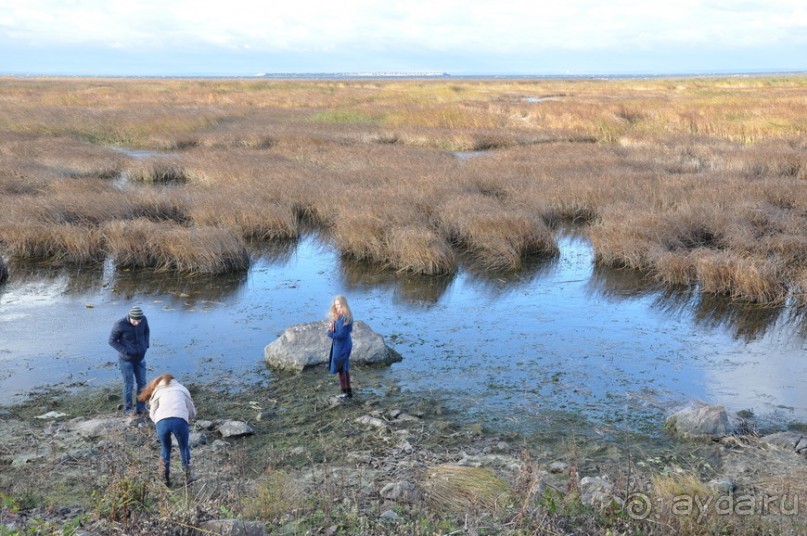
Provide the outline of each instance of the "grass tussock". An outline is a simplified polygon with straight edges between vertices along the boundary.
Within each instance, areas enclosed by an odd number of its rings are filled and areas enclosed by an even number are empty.
[[[244,515],[248,518],[254,518],[272,520],[279,519],[292,512],[297,512],[311,507],[307,505],[309,497],[304,488],[296,478],[283,470],[269,470],[266,474],[256,480],[253,485],[253,489],[244,505]]]
[[[136,160],[126,167],[124,171],[126,177],[129,181],[152,183],[172,183],[183,182],[187,180],[185,172],[180,162],[175,159],[156,157],[145,159],[140,159]]]
[[[108,251],[118,266],[133,268],[146,268],[184,272],[212,274],[246,270],[249,265],[249,255],[242,239],[228,230],[214,227],[199,227],[187,228],[168,223],[160,223],[142,219],[127,221],[111,222],[102,229]]]
[[[452,465],[445,464],[432,467],[426,470],[419,483],[428,504],[437,511],[452,512],[465,512],[471,510],[483,511],[492,513],[500,512],[510,505],[511,497],[511,492],[509,484],[487,468]]]
[[[141,219],[178,224],[204,236],[214,226],[245,240],[278,241],[297,237],[303,223],[327,235],[344,256],[418,274],[442,274],[456,270],[460,258],[492,271],[522,269],[528,257],[552,255],[557,251],[550,229],[566,220],[587,226],[598,264],[644,270],[666,286],[687,285],[740,300],[772,304],[798,295],[807,255],[803,229],[807,227],[807,169],[803,99],[807,80],[802,76],[628,80],[386,80],[382,81],[3,79],[0,88],[0,229],[14,230],[12,223],[100,230],[115,222]],[[17,253],[83,259],[95,256],[80,246],[66,255],[62,247],[31,246],[19,231],[7,232],[0,241]],[[119,148],[160,152],[136,159]],[[160,266],[188,266],[183,262],[169,262],[153,249]],[[242,264],[222,258],[221,267]]]
[[[448,242],[440,235],[429,227],[396,228],[388,234],[386,243],[388,263],[395,270],[427,275],[451,274],[456,268],[456,255]]]
[[[773,261],[742,258],[730,253],[705,251],[695,256],[695,269],[696,277],[704,292],[728,295],[759,303],[782,303],[787,296],[787,288],[783,280],[781,268]]]
[[[539,215],[525,210],[507,210],[498,199],[476,194],[469,194],[448,200],[438,208],[440,227],[451,240],[459,244],[489,270],[516,270],[520,268],[524,259],[531,255],[551,255],[557,253],[557,247],[549,229]]]
[[[10,223],[0,227],[0,235],[3,239],[5,249],[11,257],[21,259],[28,259],[47,262],[55,265],[68,264],[75,264],[79,265],[99,263],[105,258],[103,235],[96,229],[74,224],[62,224],[52,225],[20,223],[16,224]]]
[[[671,533],[694,535],[704,533],[708,533],[709,527],[716,527],[720,525],[717,507],[698,509],[695,503],[696,498],[702,504],[708,500],[711,507],[716,495],[715,490],[711,489],[694,476],[687,474],[674,474],[670,475],[659,475],[652,478],[648,495],[652,497],[654,509],[654,520],[661,525],[669,528]],[[688,507],[690,498],[692,502],[692,508]]]

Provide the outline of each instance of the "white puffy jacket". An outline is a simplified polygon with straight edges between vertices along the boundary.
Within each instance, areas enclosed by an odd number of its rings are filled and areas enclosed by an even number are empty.
[[[196,417],[196,410],[190,394],[188,390],[176,380],[172,380],[169,384],[158,386],[154,391],[149,401],[149,411],[151,420],[156,423],[164,418],[175,417],[183,418],[188,424]]]

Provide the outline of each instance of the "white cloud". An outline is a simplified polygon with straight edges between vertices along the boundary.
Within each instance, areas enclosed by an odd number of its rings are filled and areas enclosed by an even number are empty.
[[[257,0],[0,0],[0,72],[159,73],[241,73],[274,69],[309,70],[435,70],[477,72],[589,72],[655,72],[660,69],[695,70],[753,68],[804,69],[807,52],[807,4],[802,0],[683,0],[659,4],[645,0],[564,0],[416,0],[380,2],[376,0],[295,0],[275,3]]]
[[[138,0],[0,0],[3,14],[0,25],[6,38],[34,45],[83,43],[100,46],[113,42],[129,48],[180,46],[209,46],[266,50],[331,50],[343,46],[359,44],[373,49],[407,46],[436,50],[462,50],[493,49],[505,52],[531,48],[587,49],[605,47],[708,43],[717,46],[751,45],[775,40],[798,39],[797,45],[807,42],[807,13],[804,1],[776,0],[708,0],[704,1],[684,0],[662,4],[636,0],[543,2],[495,0],[414,0],[384,3],[368,0],[267,2],[255,0]]]

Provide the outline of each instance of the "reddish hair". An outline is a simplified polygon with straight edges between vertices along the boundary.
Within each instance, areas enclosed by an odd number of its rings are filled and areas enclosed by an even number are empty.
[[[137,398],[140,402],[145,402],[150,399],[155,389],[161,384],[166,385],[176,378],[171,373],[165,373],[155,378],[143,388]]]

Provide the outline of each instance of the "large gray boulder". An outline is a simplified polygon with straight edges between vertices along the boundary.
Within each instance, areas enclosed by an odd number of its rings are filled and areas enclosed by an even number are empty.
[[[264,352],[265,361],[269,366],[286,370],[301,371],[306,368],[327,363],[332,339],[327,337],[328,321],[301,323],[288,327],[280,337],[266,346]],[[356,320],[352,332],[353,347],[350,360],[352,364],[389,364],[402,360],[401,356],[385,344],[383,336],[372,330],[366,323]]]
[[[708,438],[716,440],[728,436],[745,434],[751,432],[751,426],[746,421],[735,414],[729,412],[721,405],[711,405],[698,401],[694,401],[667,418],[665,425],[667,429],[681,436],[691,438]]]

